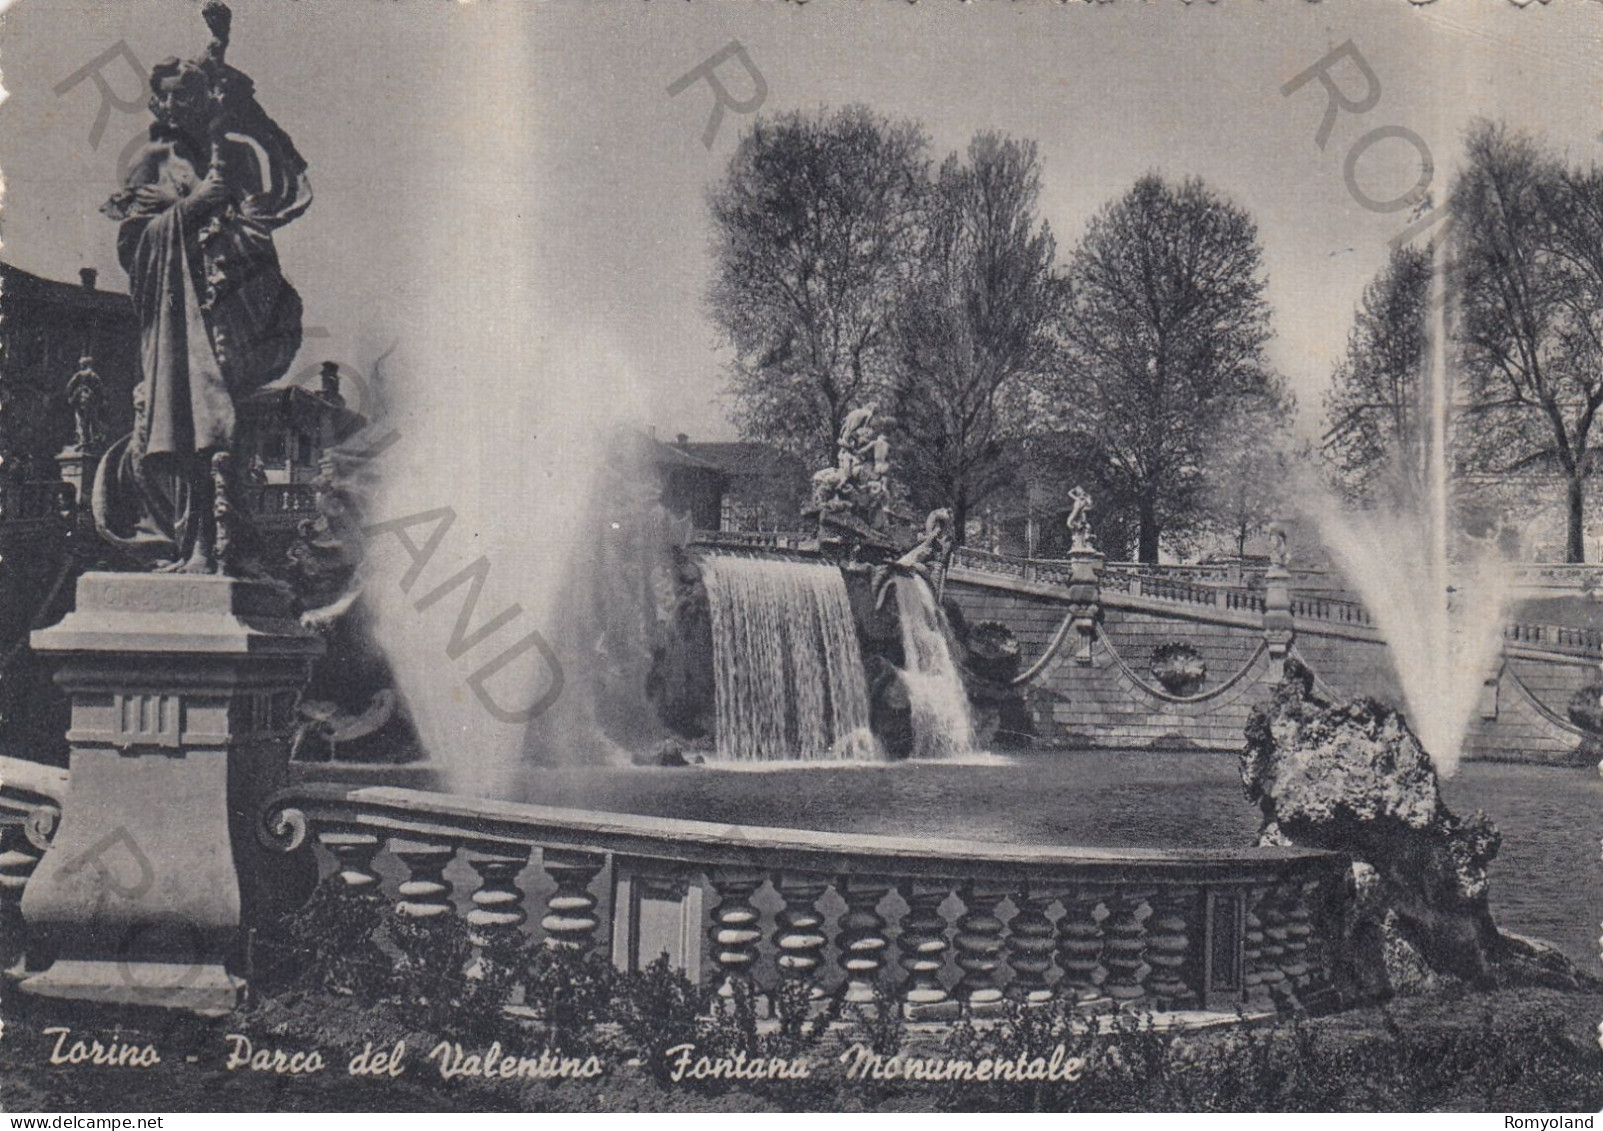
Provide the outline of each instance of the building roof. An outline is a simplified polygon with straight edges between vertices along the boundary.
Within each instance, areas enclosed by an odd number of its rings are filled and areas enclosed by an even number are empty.
[[[367,422],[366,417],[346,407],[343,403],[330,400],[320,393],[301,386],[268,386],[246,397],[241,403],[241,408],[248,410],[254,408],[260,411],[274,411],[298,415],[307,414],[315,416],[327,413],[334,415],[336,436],[342,439],[360,430]]]
[[[666,443],[643,433],[635,433],[638,438],[646,447],[649,457],[654,464],[660,467],[698,471],[712,473],[723,473],[725,469],[716,464],[693,453],[684,446]]]
[[[78,309],[86,313],[107,314],[133,319],[135,313],[127,293],[87,287],[83,282],[68,282],[49,279],[21,269],[12,264],[0,262],[0,296],[7,302],[38,302],[60,309]]]
[[[764,443],[747,441],[723,442],[687,442],[671,445],[675,450],[688,455],[735,476],[767,475],[801,473],[805,474],[807,470],[800,459],[791,453]]]

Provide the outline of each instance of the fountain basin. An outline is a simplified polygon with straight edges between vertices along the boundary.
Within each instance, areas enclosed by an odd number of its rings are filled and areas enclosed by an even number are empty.
[[[517,797],[556,806],[716,822],[1039,846],[1081,845],[1099,848],[1235,849],[1253,843],[1262,817],[1243,797],[1235,756],[1204,751],[1036,750],[983,757],[965,763],[775,764],[760,770],[702,766],[671,769],[575,768],[530,771],[518,782]],[[1458,813],[1484,808],[1503,831],[1503,848],[1491,871],[1491,905],[1503,929],[1549,940],[1580,964],[1593,961],[1595,908],[1603,907],[1603,878],[1593,867],[1595,815],[1603,805],[1603,781],[1590,769],[1469,761],[1442,788],[1445,801]],[[432,776],[417,768],[340,767],[328,764],[295,768],[324,779],[435,788]]]

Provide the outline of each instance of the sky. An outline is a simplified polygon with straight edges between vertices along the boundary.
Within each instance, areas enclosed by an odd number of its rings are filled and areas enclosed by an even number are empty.
[[[305,296],[310,336],[298,369],[330,357],[365,372],[390,345],[424,342],[409,378],[461,390],[532,381],[615,402],[663,435],[733,436],[720,396],[729,356],[705,311],[710,232],[705,198],[750,118],[728,113],[710,149],[701,140],[714,99],[703,82],[670,97],[670,83],[736,39],[768,85],[762,113],[864,102],[884,114],[922,121],[940,157],[987,128],[1037,140],[1046,172],[1041,210],[1066,254],[1095,210],[1147,171],[1201,177],[1246,208],[1259,223],[1276,333],[1270,354],[1306,406],[1315,409],[1347,334],[1354,306],[1408,214],[1366,211],[1347,189],[1342,169],[1357,140],[1378,126],[1407,126],[1431,149],[1439,198],[1467,121],[1484,114],[1536,132],[1579,163],[1603,150],[1603,87],[1597,65],[1603,3],[1566,0],[1520,8],[1501,0],[1416,5],[1397,0],[1060,3],[855,0],[612,3],[415,0],[237,0],[232,62],[255,78],[260,99],[306,155],[316,199],[308,213],[277,236],[284,268]],[[99,98],[89,80],[57,93],[63,80],[118,42],[145,68],[167,55],[192,55],[205,41],[198,0],[19,0],[0,22],[0,66],[9,97],[0,110],[3,258],[27,270],[66,280],[93,265],[107,288],[127,286],[114,254],[114,226],[94,210],[117,185],[118,151],[146,126],[146,113],[113,110],[99,147],[89,144]],[[1286,96],[1285,83],[1349,39],[1377,76],[1381,97],[1366,114],[1340,114],[1323,151],[1314,142],[1327,99],[1317,80]],[[1420,178],[1419,153],[1394,136],[1363,151],[1355,176],[1373,199],[1397,198]],[[131,65],[118,56],[100,73],[133,104],[144,95]],[[720,68],[736,98],[751,90],[737,62]],[[1363,79],[1345,64],[1331,74],[1356,94]]]

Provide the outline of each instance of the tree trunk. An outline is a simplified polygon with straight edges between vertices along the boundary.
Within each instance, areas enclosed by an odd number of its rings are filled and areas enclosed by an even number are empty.
[[[1156,514],[1156,499],[1145,496],[1140,499],[1138,506],[1139,529],[1138,534],[1138,561],[1147,564],[1156,564],[1158,560],[1160,531]]]
[[[952,508],[952,530],[954,545],[961,546],[966,545],[966,529],[968,513],[968,506],[966,494],[959,491],[953,499]]]
[[[1579,564],[1585,561],[1584,534],[1584,479],[1578,470],[1570,476],[1567,486],[1567,529],[1566,562]]]

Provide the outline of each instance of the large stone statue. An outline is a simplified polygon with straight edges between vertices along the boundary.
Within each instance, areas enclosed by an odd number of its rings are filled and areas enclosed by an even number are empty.
[[[118,249],[141,325],[141,377],[134,430],[109,448],[95,484],[94,509],[97,528],[109,541],[160,569],[197,573],[240,572],[248,546],[244,512],[232,500],[238,471],[233,465],[237,401],[286,373],[301,343],[301,301],[280,272],[271,232],[303,213],[312,200],[304,162],[290,139],[256,102],[251,79],[223,62],[231,27],[228,7],[212,0],[202,12],[213,36],[205,51],[193,61],[166,60],[152,69],[149,140],[134,161],[125,186],[102,209],[119,222]]]

